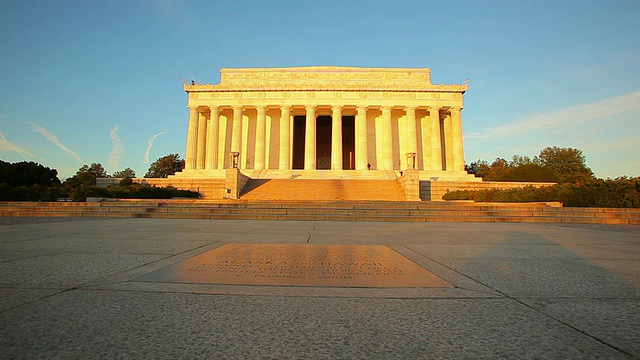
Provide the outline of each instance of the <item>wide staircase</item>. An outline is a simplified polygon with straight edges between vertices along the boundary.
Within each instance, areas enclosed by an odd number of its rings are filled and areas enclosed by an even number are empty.
[[[186,200],[118,200],[98,202],[0,202],[0,216],[45,217],[139,218],[216,219],[242,220],[373,221],[457,222],[499,222],[546,223],[621,224],[640,225],[640,209],[584,208],[567,208],[540,203],[512,204],[450,202],[400,202],[378,201],[248,201],[244,200],[226,201]]]
[[[248,201],[267,200],[300,201],[306,200],[317,201],[333,201],[337,200],[348,201],[404,201],[405,197],[399,184],[394,180],[352,180],[330,179],[319,180],[299,179],[250,179],[245,185],[240,195],[240,199]]]

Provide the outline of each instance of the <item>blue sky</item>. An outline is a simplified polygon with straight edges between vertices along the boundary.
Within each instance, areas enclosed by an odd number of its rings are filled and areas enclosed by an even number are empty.
[[[325,65],[373,67],[431,67],[433,83],[458,83],[471,79],[462,114],[466,160],[509,158],[514,154],[533,156],[546,146],[574,147],[583,150],[588,164],[599,177],[640,176],[640,2],[636,0],[473,1],[343,0],[292,1],[142,0],[77,1],[57,0],[0,0],[0,159],[11,162],[29,160],[58,169],[61,180],[74,174],[84,164],[100,161],[109,173],[131,166],[142,177],[151,161],[170,153],[185,154],[188,113],[182,78],[217,84],[221,67],[279,67]]]

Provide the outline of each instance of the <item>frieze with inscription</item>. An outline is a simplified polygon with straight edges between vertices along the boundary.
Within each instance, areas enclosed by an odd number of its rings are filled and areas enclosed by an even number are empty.
[[[234,69],[221,69],[221,84],[191,85],[185,85],[185,91],[260,90],[381,90],[394,91],[408,90],[431,91],[454,91],[463,92],[467,90],[467,84],[460,85],[430,84],[430,69],[392,69],[337,67],[301,67],[297,68]]]

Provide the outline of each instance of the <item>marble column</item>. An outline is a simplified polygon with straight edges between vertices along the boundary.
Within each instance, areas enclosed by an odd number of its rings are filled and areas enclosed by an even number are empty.
[[[430,116],[423,116],[418,121],[421,131],[421,135],[419,147],[419,153],[422,152],[422,164],[421,169],[426,170],[432,170],[432,151],[430,138],[433,125]]]
[[[264,169],[265,157],[265,136],[266,114],[266,106],[257,106],[257,113],[256,136],[256,145],[255,154],[254,169]]]
[[[189,107],[189,120],[187,140],[187,144],[185,162],[185,169],[195,169],[196,167],[197,136],[198,130],[198,107]]]
[[[206,145],[207,125],[207,119],[205,113],[201,112],[200,111],[199,116],[197,135],[196,167],[198,169],[205,169],[205,160],[207,144]]]
[[[332,135],[331,158],[331,170],[343,170],[343,148],[342,143],[343,139],[342,130],[342,106],[332,106]]]
[[[453,163],[453,171],[464,171],[464,158],[463,139],[461,117],[461,108],[450,108],[451,120],[451,135]]]
[[[306,115],[305,138],[305,145],[304,168],[306,170],[316,170],[316,123],[315,106],[306,106]]]
[[[442,170],[442,143],[441,138],[440,115],[440,107],[429,107],[429,116],[431,124],[431,133],[430,137],[431,151],[432,158],[431,159],[431,170]]]
[[[231,152],[240,152],[242,148],[241,146],[242,138],[242,130],[243,106],[234,106],[233,109],[232,140],[231,138]],[[244,158],[243,154],[239,154],[241,158]],[[240,160],[237,164],[241,164]]]
[[[448,113],[443,114],[444,118],[442,123],[444,136],[443,135],[444,160],[443,158],[444,164],[443,168],[447,171],[453,171],[453,148],[452,123],[452,119],[451,114],[447,112]]]
[[[219,108],[216,106],[210,106],[210,113],[209,122],[207,126],[206,155],[206,160],[205,169],[216,169],[218,164],[219,121]]]
[[[356,170],[367,170],[368,161],[368,157],[367,134],[367,106],[357,106],[357,110],[355,122],[355,138],[356,144],[355,149],[355,160]]]
[[[391,119],[391,107],[384,106],[381,108],[382,116],[382,130],[383,134],[382,147],[383,145],[382,153],[383,157],[382,162],[382,168],[385,170],[393,170],[393,141]]]
[[[290,162],[291,155],[290,152],[291,143],[290,140],[290,113],[291,109],[290,106],[283,106],[279,109],[281,109],[280,125],[280,142],[279,165],[279,169],[283,170],[287,170],[291,169]]]
[[[407,130],[406,128],[407,140],[407,153],[417,153],[417,142],[416,119],[416,107],[407,106],[405,108],[406,120]],[[415,167],[415,161],[414,163],[414,169]]]

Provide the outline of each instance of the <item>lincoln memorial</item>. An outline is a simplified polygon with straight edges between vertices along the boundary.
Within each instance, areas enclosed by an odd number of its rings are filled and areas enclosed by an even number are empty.
[[[185,84],[189,113],[185,170],[171,177],[175,181],[229,179],[229,170],[241,178],[239,188],[234,190],[239,195],[245,182],[252,179],[337,179],[348,180],[369,179],[394,180],[404,187],[408,183],[400,178],[409,174],[411,182],[417,184],[421,181],[478,181],[464,171],[464,152],[461,115],[466,84],[431,84],[429,68],[374,68],[315,66],[311,67],[221,69],[219,84]]]

